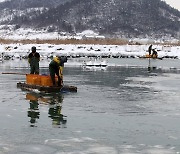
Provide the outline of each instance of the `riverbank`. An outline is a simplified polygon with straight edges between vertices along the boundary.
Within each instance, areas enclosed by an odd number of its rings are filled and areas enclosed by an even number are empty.
[[[37,50],[40,54],[43,59],[49,58],[54,56],[58,54],[59,55],[66,56],[74,58],[87,57],[91,57],[98,58],[96,57],[109,58],[111,57],[116,58],[137,58],[142,57],[148,54],[148,49],[149,45],[127,45],[129,44],[121,45],[111,45],[89,44],[48,44],[50,43],[44,44],[28,44],[30,43],[24,44],[17,43],[15,44],[0,44],[0,57],[4,57],[6,59],[10,59],[27,57],[27,55],[31,52],[31,48],[32,46],[36,46]],[[154,48],[157,52],[159,58],[167,58],[180,59],[180,46],[160,45],[153,45],[153,50]]]
[[[180,40],[175,42],[167,41],[162,42],[154,41],[155,42],[151,41],[151,42],[145,39],[133,39],[135,40],[123,39],[114,38],[108,39],[100,39],[96,38],[88,39],[76,39],[72,38],[68,39],[16,39],[6,39],[0,38],[0,43],[3,44],[20,44],[18,43],[25,44],[56,44],[54,45],[63,44],[84,44],[105,45],[140,45],[151,44],[158,45],[175,46],[180,46]]]

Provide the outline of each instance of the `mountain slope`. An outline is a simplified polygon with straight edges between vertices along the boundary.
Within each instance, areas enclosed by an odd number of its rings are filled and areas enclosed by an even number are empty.
[[[96,31],[103,35],[110,36],[140,37],[151,36],[159,37],[164,36],[169,36],[178,37],[180,29],[180,12],[174,9],[169,6],[164,2],[160,0],[89,0],[78,0],[64,1],[52,0],[53,3],[49,4],[47,0],[29,0],[27,4],[27,0],[24,0],[25,5],[18,8],[16,5],[16,10],[22,10],[11,18],[0,23],[7,24],[14,24],[22,26],[29,27],[51,30],[52,31],[64,31],[72,33],[79,32],[84,30],[89,29]],[[35,7],[39,6],[39,9],[35,9]],[[27,8],[29,8],[29,12],[28,13]],[[18,2],[19,0],[13,0]]]
[[[9,0],[7,1],[1,2],[0,4],[0,8],[1,10],[6,8],[7,9],[14,9],[19,10],[17,9],[23,10],[29,8],[47,7],[49,8],[51,7],[55,7],[61,4],[63,4],[69,0]]]

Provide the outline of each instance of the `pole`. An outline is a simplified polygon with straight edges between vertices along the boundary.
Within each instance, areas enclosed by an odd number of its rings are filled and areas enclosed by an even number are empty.
[[[24,73],[11,72],[2,72],[2,74],[6,74],[13,75],[11,74],[22,75],[28,75]]]

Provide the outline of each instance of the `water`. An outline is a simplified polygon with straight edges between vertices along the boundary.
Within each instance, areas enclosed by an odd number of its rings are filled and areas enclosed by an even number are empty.
[[[16,87],[17,82],[25,81],[25,75],[14,75],[0,74],[0,121],[1,125],[0,134],[0,154],[69,154],[176,154],[180,153],[180,91],[180,71],[179,60],[166,59],[161,61],[153,61],[134,59],[108,59],[109,67],[105,69],[85,68],[69,63],[65,66],[64,75],[65,84],[77,86],[79,92],[75,93],[51,94],[45,94],[34,91],[24,91]],[[27,61],[6,61],[0,64],[1,72],[18,72],[29,73]],[[47,73],[48,61],[41,61],[41,73]]]

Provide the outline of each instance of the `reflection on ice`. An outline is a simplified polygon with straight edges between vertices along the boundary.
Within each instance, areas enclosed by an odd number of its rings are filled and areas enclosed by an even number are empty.
[[[38,109],[39,105],[37,101],[35,100],[30,100],[30,104],[29,102],[30,106],[30,107],[27,112],[28,117],[30,117],[30,122],[29,120],[30,124],[30,127],[35,127],[36,120],[39,119],[40,114],[39,109],[39,107]]]
[[[67,121],[66,119],[67,117],[61,114],[61,110],[62,108],[61,104],[57,104],[51,103],[51,105],[49,107],[49,113],[48,111],[49,116],[52,120],[52,125],[54,126],[58,126],[63,125],[64,128]]]
[[[38,124],[37,123],[38,121],[36,120],[40,119],[39,103],[40,104],[48,105],[49,106],[49,110],[48,112],[49,116],[48,117],[52,119],[52,125],[55,127],[59,127],[61,126],[66,127],[65,125],[67,121],[67,117],[61,114],[62,104],[63,100],[63,96],[60,94],[55,94],[44,96],[44,95],[32,92],[28,92],[26,95],[26,99],[30,101],[29,104],[30,104],[30,108],[28,110],[28,116],[30,119],[30,127],[37,127]]]

